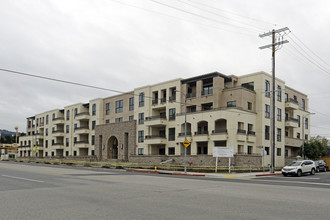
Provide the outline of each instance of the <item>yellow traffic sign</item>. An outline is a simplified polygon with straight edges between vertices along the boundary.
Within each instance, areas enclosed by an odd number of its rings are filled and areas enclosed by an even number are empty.
[[[38,149],[37,145],[35,145],[35,146],[35,150],[37,153]]]
[[[190,144],[190,142],[186,139],[183,143],[183,145],[187,148]]]

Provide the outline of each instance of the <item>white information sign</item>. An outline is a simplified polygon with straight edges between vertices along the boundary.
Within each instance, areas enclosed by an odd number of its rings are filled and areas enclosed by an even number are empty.
[[[1,149],[1,154],[5,154],[5,149]]]
[[[214,148],[213,146],[213,157],[233,157],[234,151],[232,147],[219,147],[215,146]]]

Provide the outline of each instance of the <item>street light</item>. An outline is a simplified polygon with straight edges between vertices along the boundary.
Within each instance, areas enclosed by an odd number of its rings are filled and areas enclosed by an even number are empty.
[[[181,91],[179,90],[175,90],[175,92],[179,92],[183,94],[185,98],[185,137],[184,135],[185,139],[186,141],[187,139],[187,119],[186,121],[187,115],[187,95]],[[185,147],[185,151],[184,166],[184,170],[185,174],[187,172],[186,168],[187,160],[187,147]]]
[[[305,159],[304,149],[305,137],[304,132],[305,128],[305,124],[304,124],[306,116],[310,115],[314,115],[316,113],[307,113],[309,114],[303,115],[302,122],[302,136],[303,140],[302,147],[302,158]]]

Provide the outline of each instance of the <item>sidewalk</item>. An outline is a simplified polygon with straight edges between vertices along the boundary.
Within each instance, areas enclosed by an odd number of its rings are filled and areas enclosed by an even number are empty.
[[[195,176],[213,178],[247,178],[260,177],[271,176],[282,175],[280,171],[278,171],[273,174],[272,174],[268,172],[258,172],[238,173],[204,173],[188,172],[186,173],[178,171],[157,170],[157,171],[149,169],[129,169],[125,172],[130,172],[145,173],[162,175],[166,175],[187,176]]]

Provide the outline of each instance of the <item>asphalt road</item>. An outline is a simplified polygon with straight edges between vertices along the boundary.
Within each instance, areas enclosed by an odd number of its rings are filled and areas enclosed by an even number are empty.
[[[0,162],[0,219],[154,219],[317,219],[329,219],[330,211],[330,173],[320,173],[314,176],[292,177],[277,176],[257,178],[217,178],[170,176],[171,175],[138,174],[115,170],[79,168]]]

